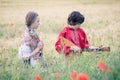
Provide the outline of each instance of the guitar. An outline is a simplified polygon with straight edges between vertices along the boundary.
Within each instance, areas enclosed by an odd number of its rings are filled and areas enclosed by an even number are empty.
[[[82,52],[100,52],[98,51],[105,52],[110,52],[110,47],[99,47],[95,49],[89,49],[91,48],[86,49],[82,49],[81,53]],[[63,37],[60,37],[60,42],[62,46],[76,46],[74,43],[67,39]],[[77,54],[73,53],[75,52],[70,52],[70,54],[66,56],[70,56],[72,53],[72,56]]]

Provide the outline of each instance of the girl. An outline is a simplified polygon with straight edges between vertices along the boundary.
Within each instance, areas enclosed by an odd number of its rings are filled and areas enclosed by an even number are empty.
[[[41,56],[42,56],[43,43],[40,39],[35,31],[35,29],[37,29],[39,25],[39,15],[36,13],[32,11],[31,11],[27,13],[26,18],[26,22],[25,31],[22,37],[21,43],[19,49],[19,58],[23,60],[25,63],[30,64],[33,66],[34,66],[34,65],[40,57]]]

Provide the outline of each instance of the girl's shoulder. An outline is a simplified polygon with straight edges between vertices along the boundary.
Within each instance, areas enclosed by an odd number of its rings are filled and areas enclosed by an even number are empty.
[[[32,38],[28,32],[26,32],[22,35],[24,35],[23,38],[25,38],[32,39]]]
[[[27,43],[29,43],[32,39],[32,38],[29,34],[29,33],[25,31],[23,34],[22,32],[20,44]]]

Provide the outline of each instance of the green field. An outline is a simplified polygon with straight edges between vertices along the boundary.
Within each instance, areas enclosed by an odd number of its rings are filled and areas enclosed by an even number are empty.
[[[42,77],[42,80],[72,80],[70,79],[70,75],[75,69],[78,75],[80,73],[85,73],[89,76],[89,80],[120,80],[120,27],[120,0],[0,0],[0,80],[35,80],[35,75],[38,74]],[[57,39],[57,37],[59,33],[64,27],[67,23],[67,18],[69,14],[70,13],[75,10],[76,11],[80,11],[85,17],[85,21],[82,25],[82,26],[85,30],[88,38],[91,45],[97,46],[102,45],[111,47],[111,51],[109,53],[101,52],[94,53],[92,52],[84,52],[82,56],[76,56],[73,60],[67,61],[63,55],[56,52],[55,49],[54,45]],[[48,66],[49,67],[45,68],[41,67],[41,63],[35,64],[37,65],[33,68],[30,67],[26,68],[22,62],[18,59],[18,51],[19,43],[21,39],[21,35],[24,31],[25,19],[25,17],[28,11],[33,11],[37,12],[40,16],[40,25],[36,32],[37,32],[44,43],[44,51],[43,49],[45,59]],[[104,62],[106,66],[110,67],[111,71],[110,72],[106,71],[103,71],[98,68],[98,64],[99,60]],[[54,75],[57,73],[60,73],[60,78],[58,78]]]

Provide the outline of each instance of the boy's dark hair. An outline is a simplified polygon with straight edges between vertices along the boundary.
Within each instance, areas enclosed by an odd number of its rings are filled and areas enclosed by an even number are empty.
[[[26,26],[29,28],[32,23],[37,19],[35,18],[39,15],[35,12],[31,11],[29,11],[26,16]]]
[[[82,24],[84,21],[84,17],[81,13],[77,11],[73,11],[68,17],[68,21],[67,21],[69,25],[72,25],[73,26],[77,24]]]

